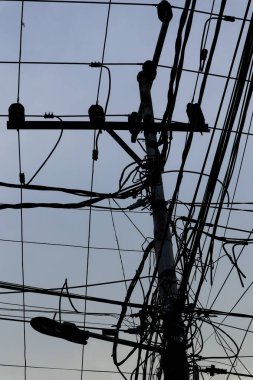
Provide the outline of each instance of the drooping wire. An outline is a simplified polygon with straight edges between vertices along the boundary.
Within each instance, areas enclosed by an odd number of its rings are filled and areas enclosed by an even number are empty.
[[[238,72],[239,72],[238,77],[243,82],[243,78],[246,77],[247,70],[251,70],[251,77],[253,72],[252,70],[253,64],[250,65],[251,57],[253,46],[252,42],[253,28],[253,23],[249,29],[244,48],[241,61]],[[228,166],[225,174],[224,181],[224,188],[228,187],[235,167],[235,163],[238,153],[239,146],[240,142],[240,133],[236,137],[232,147]],[[226,129],[231,128],[231,125],[234,121],[233,116],[238,110],[239,102],[241,101],[242,91],[241,85],[238,90],[237,86],[234,92],[234,94],[236,89],[241,96],[236,95],[231,97],[232,101],[227,114],[225,123]],[[253,87],[247,85],[247,86],[242,104],[239,122],[238,123],[238,131],[240,132],[243,128],[247,113],[252,93]],[[214,230],[216,229],[216,225],[222,208],[218,208],[218,209],[214,225],[215,225]],[[224,192],[222,192],[220,196],[220,203],[222,204],[224,200]]]
[[[253,319],[250,319],[249,323],[246,330],[245,331],[243,338],[239,347],[239,349],[236,357],[231,365],[230,373],[234,367],[235,369],[236,361],[237,360],[239,360],[241,363],[240,357],[239,359],[239,354],[241,350],[246,338],[249,331],[251,325],[253,321]],[[248,372],[251,376],[252,375],[245,366],[244,367]],[[227,377],[227,380],[228,380],[229,374]]]
[[[199,104],[201,104],[207,80],[208,74],[211,64],[219,35],[222,21],[222,16],[224,15],[224,11],[226,4],[226,0],[225,0],[221,2],[221,3],[219,15],[218,17],[214,35],[211,47],[210,52],[207,63],[206,64],[206,68],[201,85],[200,90],[198,101]]]
[[[127,214],[124,210],[122,210],[124,214],[126,217],[134,227],[145,240],[147,239],[146,237],[138,227],[133,221]],[[119,203],[114,199],[113,198],[114,203],[119,207],[120,207]]]
[[[204,42],[203,41],[204,34],[205,30],[206,22],[205,24],[202,36],[201,46],[200,51],[200,55],[202,51],[202,48],[205,48],[206,43],[209,32],[210,27],[210,23],[209,21],[206,34]],[[193,103],[199,79],[200,71],[200,65],[198,71],[196,80],[193,93],[192,100],[191,102]],[[212,7],[210,12],[210,16],[212,17],[214,6],[216,0],[213,0]]]
[[[61,130],[60,134],[54,146],[51,151],[43,162],[31,178],[26,184],[27,185],[29,185],[41,170],[45,165],[52,155],[59,144],[63,134],[63,130]],[[61,118],[56,116],[61,122],[62,122],[62,120]]]
[[[127,290],[127,286],[125,272],[123,261],[121,253],[121,249],[120,248],[118,236],[116,228],[114,219],[112,210],[110,210],[111,217],[114,233],[117,246],[119,256],[122,270],[123,277],[125,285],[126,290]],[[111,202],[109,198],[108,200],[110,208],[111,206]]]
[[[69,291],[68,282],[66,278],[62,287],[61,292],[59,299],[59,319],[60,323],[62,322],[61,315],[61,305],[62,295],[65,287],[66,291],[66,292],[68,296],[69,301],[73,309],[76,313],[80,313],[76,308],[73,303],[71,299],[71,297],[69,293]]]
[[[231,204],[232,205],[235,197],[236,191],[238,186],[239,180],[241,174],[242,166],[244,159],[248,142],[248,136],[247,136],[242,155],[242,157],[237,177],[233,195],[232,199]],[[224,235],[227,229],[231,214],[232,210],[232,206],[230,208],[229,215],[228,215],[224,233]],[[252,113],[249,125],[248,132],[250,129],[252,124],[253,118],[253,113]],[[208,304],[211,294],[212,288],[211,288],[208,296],[206,305]],[[218,265],[217,265],[215,270],[214,277],[215,277],[217,271]],[[219,257],[221,253],[221,251],[220,250]],[[251,235],[251,232],[250,233]],[[250,235],[249,236],[250,238]],[[213,306],[213,303],[212,304]]]
[[[105,107],[105,115],[107,112],[107,110],[110,97],[111,91],[111,72],[108,66],[104,65],[103,63],[97,62],[91,62],[90,65],[90,67],[99,67],[100,69],[100,73],[103,68],[107,70],[108,74],[108,93],[106,102]],[[97,104],[98,102],[98,97],[97,99]]]
[[[108,6],[107,18],[106,23],[106,27],[104,40],[102,56],[102,64],[100,70],[98,86],[97,95],[97,99],[96,103],[98,104],[99,100],[100,89],[102,76],[102,68],[104,61],[105,51],[107,39],[108,32],[109,22],[111,7],[111,0],[110,0]]]
[[[89,65],[92,67],[100,67],[100,71],[104,68],[107,70],[108,74],[108,93],[104,111],[106,116],[109,101],[111,92],[111,73],[109,67],[106,66],[101,63],[97,62],[93,62]],[[102,133],[102,130],[99,130],[96,135],[95,144],[95,148],[93,151],[93,159],[96,160],[97,160],[98,156],[98,144],[99,138]],[[97,102],[98,104],[98,100],[97,98]]]
[[[245,21],[244,22],[241,27],[241,28],[237,42],[235,52],[233,57],[232,60],[229,72],[229,76],[231,74],[235,60],[236,56],[237,49],[239,45],[242,35],[243,29],[245,25]],[[224,102],[225,95],[228,87],[228,84],[229,80],[226,81],[225,89],[224,89],[221,101],[215,122],[215,128],[216,128],[221,111],[222,106]],[[191,209],[189,212],[189,216],[192,214],[193,206],[195,203],[196,198],[199,191],[202,175],[200,175],[193,198],[192,202]],[[202,166],[201,174],[202,173],[203,173],[206,166],[207,161],[211,146],[214,136],[214,132],[211,137],[207,151],[204,162]],[[203,212],[206,216],[207,210],[207,204],[206,199],[203,205]],[[220,12],[221,16],[223,13],[224,8],[226,2],[223,1],[221,5]],[[249,6],[250,2],[248,2],[248,5],[245,14],[245,20],[249,9]],[[201,233],[199,233],[199,236],[201,236]],[[202,222],[202,218],[201,216],[201,220]]]

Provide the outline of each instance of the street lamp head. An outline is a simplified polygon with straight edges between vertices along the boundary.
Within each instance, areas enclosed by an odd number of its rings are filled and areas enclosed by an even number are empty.
[[[87,340],[89,337],[89,332],[78,329],[75,324],[69,322],[65,322],[61,323],[51,319],[44,317],[36,317],[31,319],[30,323],[33,329],[43,334],[44,334],[60,338],[76,343],[80,344],[85,345],[87,344]]]
[[[32,328],[41,333],[44,334],[56,337],[62,337],[62,330],[61,326],[62,324],[54,320],[44,317],[36,317],[31,319],[30,323],[32,327]]]

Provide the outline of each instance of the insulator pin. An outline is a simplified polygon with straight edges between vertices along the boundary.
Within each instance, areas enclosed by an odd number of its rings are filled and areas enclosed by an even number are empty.
[[[155,65],[154,64],[151,60],[147,60],[147,61],[143,63],[143,72],[148,79],[152,81],[156,78],[156,74],[157,74]]]
[[[18,128],[18,124],[26,122],[25,121],[25,111],[24,106],[20,103],[14,103],[10,105],[9,110],[9,122],[14,124],[17,125],[17,129]]]
[[[199,126],[204,128],[205,126],[205,119],[200,106],[198,103],[192,104],[194,103],[189,103],[188,102],[186,111],[189,119],[190,124],[191,124],[194,126]]]
[[[91,105],[88,112],[91,124],[97,128],[98,129],[99,129],[103,127],[105,123],[105,114],[103,109],[101,105],[95,104],[97,105]]]

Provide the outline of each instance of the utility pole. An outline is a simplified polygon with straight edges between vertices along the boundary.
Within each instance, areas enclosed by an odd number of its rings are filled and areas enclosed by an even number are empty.
[[[9,120],[6,127],[11,130],[53,130],[57,129],[64,130],[102,130],[107,132],[139,166],[146,170],[148,178],[147,182],[153,218],[154,230],[154,238],[159,286],[159,315],[161,319],[161,345],[152,347],[148,344],[142,344],[114,337],[108,337],[98,334],[82,331],[72,324],[59,322],[41,317],[33,318],[31,324],[34,329],[44,334],[69,340],[76,343],[85,344],[89,337],[118,343],[123,345],[155,352],[160,355],[160,364],[164,380],[189,380],[189,371],[186,352],[186,338],[182,318],[183,310],[179,307],[178,296],[178,290],[171,236],[162,179],[163,164],[158,147],[157,132],[171,131],[180,132],[209,132],[200,108],[197,104],[188,104],[189,123],[171,122],[163,125],[154,121],[151,90],[170,21],[173,16],[171,6],[166,0],[162,0],[157,6],[158,16],[162,24],[152,61],[146,61],[137,77],[139,85],[141,103],[138,112],[133,112],[129,117],[127,122],[111,122],[105,121],[105,114],[103,108],[98,104],[90,106],[89,113],[90,121],[25,121],[25,109],[21,103],[13,103],[9,108]],[[139,132],[143,131],[146,145],[146,161],[142,160],[135,152],[115,131],[130,131],[132,143],[136,141]],[[44,119],[54,119],[54,114],[45,114]]]
[[[138,75],[138,79],[140,91],[143,122],[147,129],[144,132],[147,155],[147,163],[151,185],[151,206],[153,218],[155,251],[157,261],[159,288],[163,318],[162,324],[163,332],[163,344],[164,348],[161,354],[161,365],[164,375],[164,380],[188,380],[189,377],[185,345],[184,329],[181,318],[181,312],[178,308],[178,290],[172,244],[172,236],[169,227],[169,221],[167,215],[166,201],[165,201],[158,146],[156,133],[152,131],[152,123],[154,122],[152,102],[150,90],[150,79],[143,70]]]
[[[181,317],[181,313],[178,307],[178,290],[172,244],[172,238],[170,230],[162,179],[162,172],[163,168],[158,147],[157,134],[154,128],[154,118],[151,93],[152,83],[156,76],[156,71],[168,27],[170,21],[173,15],[170,4],[163,0],[158,6],[158,17],[162,22],[162,26],[160,34],[152,61],[146,61],[143,65],[143,70],[138,74],[137,79],[139,83],[140,96],[141,104],[137,118],[143,121],[145,142],[147,157],[147,166],[151,191],[151,206],[153,218],[155,251],[156,255],[159,286],[159,292],[162,311],[162,340],[161,367],[163,374],[164,380],[189,380],[189,374],[186,354],[185,343],[184,330]]]

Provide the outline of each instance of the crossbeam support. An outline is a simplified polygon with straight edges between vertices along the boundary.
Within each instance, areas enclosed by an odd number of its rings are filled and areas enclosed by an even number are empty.
[[[7,129],[12,130],[94,130],[99,129],[89,121],[27,121],[15,123],[13,122],[7,121]],[[167,131],[182,132],[188,132],[192,131],[197,132],[210,132],[207,124],[204,125],[204,127],[188,123],[176,122],[172,122],[166,126]],[[127,122],[122,122],[118,121],[114,122],[110,121],[106,121],[103,126],[102,130],[119,131],[132,131],[135,129]],[[161,132],[164,128],[163,124],[158,122],[153,124],[152,129],[153,132]],[[145,126],[141,123],[140,127],[142,131],[146,130]]]

